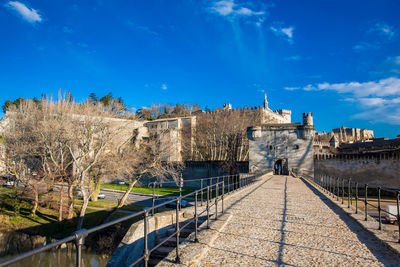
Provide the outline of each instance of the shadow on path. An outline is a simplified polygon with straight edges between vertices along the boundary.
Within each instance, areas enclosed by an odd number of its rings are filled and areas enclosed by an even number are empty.
[[[352,232],[356,234],[358,239],[365,245],[376,258],[386,266],[393,266],[393,259],[397,259],[400,267],[400,260],[399,256],[387,248],[381,245],[381,242],[375,237],[362,228],[358,223],[340,208],[335,205],[332,201],[319,191],[312,185],[309,182],[302,178],[299,178],[315,195],[319,197],[321,201],[337,215],[343,221]],[[391,259],[386,258],[390,257]]]
[[[285,234],[286,234],[285,230],[287,213],[287,177],[285,177],[284,197],[284,205],[282,215],[282,222],[280,230],[281,234],[281,238],[280,238],[278,255],[277,262],[279,265],[283,264],[283,259],[282,261],[283,255],[283,250],[285,245],[284,240],[285,242]]]

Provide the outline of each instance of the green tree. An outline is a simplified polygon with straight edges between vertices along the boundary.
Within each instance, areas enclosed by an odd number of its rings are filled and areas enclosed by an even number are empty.
[[[89,97],[88,97],[90,101],[94,102],[93,103],[93,104],[97,104],[99,101],[99,99],[95,93],[90,93]]]
[[[101,98],[100,97],[100,102],[106,107],[110,106],[111,102],[113,97],[112,98],[112,94],[111,92],[109,93]]]
[[[6,113],[13,105],[14,107],[14,105],[13,101],[10,100],[6,100],[3,105],[2,108],[4,113]]]

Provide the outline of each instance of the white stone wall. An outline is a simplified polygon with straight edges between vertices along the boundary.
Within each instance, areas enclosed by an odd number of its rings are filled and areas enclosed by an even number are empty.
[[[308,172],[313,171],[313,137],[314,133],[313,126],[308,129],[304,130],[303,127],[297,124],[291,124],[284,127],[271,127],[263,126],[262,128],[258,127],[253,128],[259,128],[259,131],[253,131],[253,136],[249,136],[249,167],[250,171],[268,171],[273,169],[276,161],[280,159],[286,160],[288,165],[288,170],[297,172],[306,171]]]
[[[400,189],[400,160],[398,155],[394,157],[386,159],[375,159],[370,157],[349,159],[344,159],[336,158],[315,160],[315,169],[316,173],[324,173],[331,176],[349,179],[350,178],[361,183],[367,183],[372,186],[375,185],[379,185],[385,187]]]

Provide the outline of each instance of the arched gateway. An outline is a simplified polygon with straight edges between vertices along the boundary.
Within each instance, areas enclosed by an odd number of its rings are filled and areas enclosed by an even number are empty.
[[[274,165],[274,174],[277,175],[288,175],[288,168],[287,159],[276,159]]]

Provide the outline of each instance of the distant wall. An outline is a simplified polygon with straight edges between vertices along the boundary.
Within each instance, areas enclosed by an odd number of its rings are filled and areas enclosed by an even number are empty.
[[[383,187],[396,188],[400,188],[400,153],[398,150],[397,152],[385,153],[386,152],[366,155],[339,155],[337,156],[333,155],[318,157],[314,158],[315,168],[315,174],[322,173],[337,177],[350,178],[361,183],[367,183],[371,185],[379,185]]]
[[[284,160],[286,166],[282,168],[287,172],[294,172],[298,174],[305,172],[313,171],[314,164],[313,161],[313,143],[314,127],[302,126],[298,124],[286,124],[278,125],[265,125],[261,127],[251,127],[248,129],[249,145],[249,168],[251,172],[264,172],[273,170],[275,163],[279,160]]]

